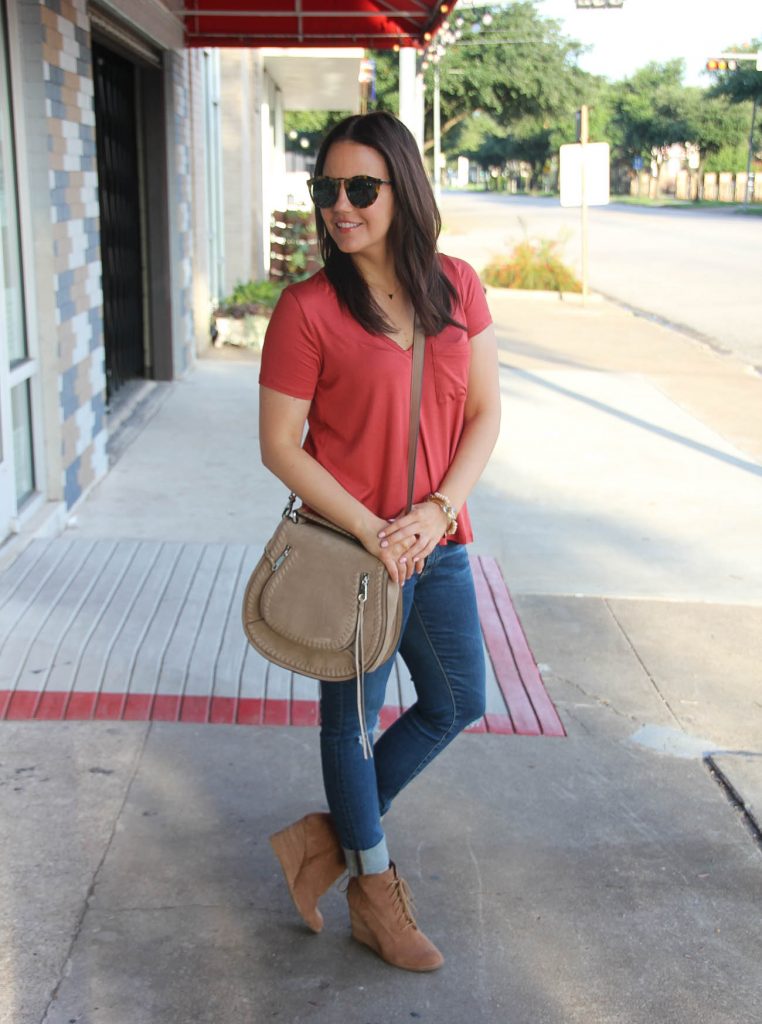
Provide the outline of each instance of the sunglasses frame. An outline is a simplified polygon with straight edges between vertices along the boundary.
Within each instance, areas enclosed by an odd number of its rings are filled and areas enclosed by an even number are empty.
[[[346,196],[351,205],[358,209],[367,209],[375,203],[380,193],[381,185],[392,185],[392,181],[383,179],[368,175],[356,175],[349,177],[333,177],[325,175],[322,175],[308,179],[307,184],[313,202],[318,209],[328,209],[335,205],[339,198],[340,184],[343,183]],[[365,204],[359,204],[353,201],[350,195],[350,190],[354,181],[362,181],[366,186],[371,185],[375,187],[375,193],[369,202]],[[314,186],[322,182],[331,182],[336,190],[335,196],[331,202],[321,205],[316,201],[313,192]]]

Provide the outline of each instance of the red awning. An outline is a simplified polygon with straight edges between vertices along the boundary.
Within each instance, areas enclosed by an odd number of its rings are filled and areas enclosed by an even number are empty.
[[[326,0],[186,0],[181,13],[184,19],[187,47],[359,47],[381,49],[396,46],[425,46],[458,0],[338,0],[332,3]]]

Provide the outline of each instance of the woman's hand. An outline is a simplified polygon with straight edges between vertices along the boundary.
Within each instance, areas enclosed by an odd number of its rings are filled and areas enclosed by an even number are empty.
[[[382,552],[393,551],[399,564],[407,568],[407,579],[415,572],[421,571],[426,557],[432,552],[444,535],[449,524],[449,520],[441,508],[434,501],[425,501],[413,506],[409,513],[384,526],[378,533],[378,538]],[[402,547],[402,555],[397,554]]]
[[[366,549],[384,564],[392,580],[400,586],[423,568],[425,555],[414,554],[413,550],[418,543],[418,538],[411,532],[392,538],[386,536],[387,532],[398,527],[404,520],[410,520],[410,515],[391,524],[381,518],[373,516],[373,520],[358,538]],[[445,529],[445,516],[440,512],[439,517],[443,522],[440,538]]]

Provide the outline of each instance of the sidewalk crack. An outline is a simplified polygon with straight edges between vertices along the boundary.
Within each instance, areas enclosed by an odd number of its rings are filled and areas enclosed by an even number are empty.
[[[608,700],[588,691],[579,683],[554,671],[553,677],[572,687],[585,697],[600,707],[611,712],[620,717],[635,723],[640,723],[640,718],[634,715],[621,711]],[[563,707],[566,711],[575,706],[559,698],[555,700],[555,703]]]
[[[134,768],[125,791],[125,795],[117,812],[114,816],[111,832],[106,843],[101,857],[96,867],[82,905],[82,908],[74,929],[74,933],[65,956],[63,959],[59,976],[40,1020],[40,1024],[46,1024],[50,1012],[56,1000],[73,955],[73,951],[81,933],[87,913],[90,908],[90,901],[94,893],[100,872],[113,843],[117,827],[129,798],[131,790],[140,767],[149,735],[153,728],[153,722],[149,722],[141,745],[135,760]]]
[[[632,642],[627,632],[615,613],[611,606],[608,598],[604,598],[603,603],[642,669],[662,704],[672,718],[677,727],[684,732],[685,730],[678,716],[663,693],[662,693],[656,680],[648,668],[640,654]]]

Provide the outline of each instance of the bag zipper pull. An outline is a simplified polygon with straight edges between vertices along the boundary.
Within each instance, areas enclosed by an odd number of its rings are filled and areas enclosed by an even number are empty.
[[[278,557],[272,565],[272,572],[275,573],[281,566],[289,554],[291,550],[291,546],[287,545],[283,551]]]
[[[358,594],[358,603],[363,604],[367,601],[368,595],[369,573],[362,573],[360,583]]]

